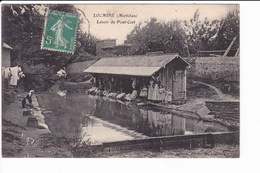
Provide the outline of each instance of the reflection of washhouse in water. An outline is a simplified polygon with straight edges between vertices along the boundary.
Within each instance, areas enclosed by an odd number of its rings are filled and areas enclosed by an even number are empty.
[[[95,104],[93,113],[91,115],[121,126],[126,127],[131,130],[134,130],[145,135],[152,136],[158,136],[179,135],[183,135],[187,133],[185,129],[185,118],[173,115],[169,113],[156,110],[143,109],[133,104],[123,104],[116,102],[112,102],[101,98],[96,100],[96,104]]]
[[[186,131],[185,130],[185,119],[181,117],[175,116],[173,114],[165,112],[152,110],[142,109],[140,109],[141,115],[142,115],[144,119],[148,119],[149,128],[153,131],[152,132],[150,135],[151,136],[160,136],[179,135],[184,135]]]
[[[140,107],[136,105],[131,103],[127,104],[103,99],[102,97],[86,96],[84,102],[86,102],[83,112],[95,118],[102,121],[89,120],[89,122],[86,117],[85,119],[87,122],[81,125],[86,129],[92,128],[93,135],[99,133],[104,133],[103,137],[107,138],[108,136],[112,140],[117,137],[121,135],[122,139],[130,139],[124,134],[128,134],[132,140],[133,135],[133,131],[139,134],[152,137],[157,136],[183,135],[209,132],[216,131],[229,131],[219,125],[219,124],[201,121],[198,121],[198,119],[187,118],[173,114],[169,112],[165,111],[160,111],[157,109],[153,109],[144,107],[140,108]],[[115,134],[115,132],[124,132],[119,134]],[[122,128],[114,128],[119,126]],[[94,133],[93,129],[97,129]],[[131,133],[126,132],[128,131],[132,131]],[[103,128],[104,125],[107,128]],[[103,130],[102,132],[97,130]]]
[[[206,122],[201,120],[189,118],[185,118],[180,116],[175,115],[171,113],[163,111],[155,110],[140,109],[140,111],[144,119],[148,119],[149,128],[151,129],[152,133],[149,134],[149,136],[159,136],[180,135],[185,135],[202,133],[213,132],[228,131],[228,128],[220,124],[212,122]]]

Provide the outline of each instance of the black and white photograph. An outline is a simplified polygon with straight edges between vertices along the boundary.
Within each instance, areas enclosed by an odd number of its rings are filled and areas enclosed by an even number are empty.
[[[63,4],[43,3],[6,3],[1,4],[1,22],[2,114],[2,158],[9,158],[236,158],[240,158],[240,4],[233,3],[167,4],[101,4],[67,3]]]

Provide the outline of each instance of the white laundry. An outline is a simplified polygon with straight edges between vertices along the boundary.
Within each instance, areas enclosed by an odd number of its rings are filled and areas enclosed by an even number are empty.
[[[17,85],[18,77],[18,66],[14,67],[11,67],[10,69],[11,73],[11,77],[10,82],[9,80],[10,85],[16,86]]]
[[[5,79],[8,79],[11,75],[10,68],[4,68],[3,70],[3,74],[2,74]]]
[[[62,97],[66,98],[67,90],[62,90],[64,91],[58,91],[57,94]]]
[[[60,69],[57,73],[58,76],[60,77],[64,76],[65,78],[67,75],[65,71],[66,70]]]

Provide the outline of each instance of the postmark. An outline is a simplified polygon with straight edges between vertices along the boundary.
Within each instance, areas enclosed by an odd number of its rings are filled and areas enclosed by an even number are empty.
[[[77,28],[78,20],[78,16],[77,14],[61,12],[59,11],[49,11],[46,17],[44,31],[42,39],[41,49],[45,49],[50,50],[63,52],[70,53],[74,54],[75,45]]]

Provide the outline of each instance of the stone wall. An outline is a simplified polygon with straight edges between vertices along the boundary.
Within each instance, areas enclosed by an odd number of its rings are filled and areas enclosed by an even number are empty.
[[[206,105],[211,112],[221,111],[224,112],[230,112],[234,113],[237,118],[239,118],[239,112],[240,102],[238,101],[206,101]]]
[[[213,134],[214,140],[214,144],[226,144],[230,145],[239,144],[240,142],[240,137],[239,132],[233,132],[221,133],[217,133],[217,132]]]
[[[209,138],[213,138],[211,134],[202,135],[200,134],[198,135],[183,135],[177,136],[157,137],[149,138],[145,139],[141,139],[124,141],[105,143],[103,143],[103,151],[106,152],[111,152],[129,150],[138,150],[149,149],[153,150],[170,149],[174,149],[183,148],[188,149],[197,148],[214,147],[213,144],[214,146],[213,140],[209,140]]]
[[[154,150],[169,149],[177,149],[182,148],[186,149],[201,148],[212,148],[217,144],[227,144],[231,145],[235,144],[239,144],[239,132],[217,132],[213,133],[201,134],[185,135],[175,136],[159,137],[155,137],[151,138],[134,140],[124,141],[105,143],[103,143],[103,151],[106,152],[112,152],[126,150],[132,150],[130,151],[137,150],[150,149]]]
[[[155,137],[143,139],[130,140],[124,141],[112,142],[104,143],[101,145],[92,145],[85,147],[81,147],[77,148],[77,157],[84,157],[84,154],[89,152],[89,147],[93,147],[92,151],[96,152],[101,151],[111,153],[121,151],[129,151],[144,150],[148,149],[152,150],[171,149],[177,149],[184,148],[182,149],[205,148],[213,148],[217,144],[223,144],[234,145],[239,144],[239,132],[216,132],[212,133],[200,134],[187,135],[171,136],[159,137]]]
[[[238,101],[206,101],[206,105],[209,110],[210,110],[210,114],[212,114],[216,117],[214,118],[219,118],[227,121],[235,123],[239,123],[240,119],[240,102]]]
[[[199,57],[195,59],[192,69],[190,71],[190,75],[192,75],[195,77],[207,79],[217,80],[228,81],[239,81],[239,71],[240,67],[239,62],[240,61],[239,57]]]

